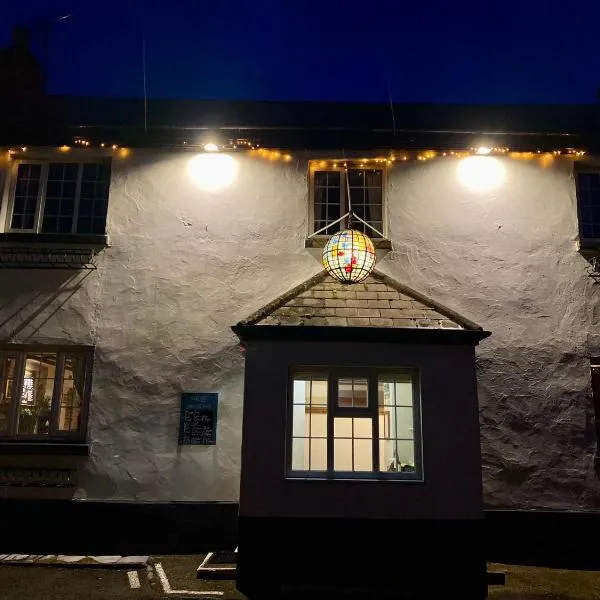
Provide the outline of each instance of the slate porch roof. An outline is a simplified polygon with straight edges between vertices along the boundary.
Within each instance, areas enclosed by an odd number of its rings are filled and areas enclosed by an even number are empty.
[[[376,270],[363,282],[350,285],[335,281],[325,270],[285,293],[240,322],[237,326],[284,326],[325,327],[419,329],[446,329],[483,331],[482,327],[435,301]]]

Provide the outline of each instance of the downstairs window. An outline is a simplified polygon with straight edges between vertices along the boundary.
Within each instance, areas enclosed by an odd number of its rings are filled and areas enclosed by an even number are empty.
[[[288,444],[288,477],[380,478],[422,480],[420,408],[417,373],[413,370],[355,370],[325,369],[298,369],[292,374]]]
[[[0,348],[0,441],[12,440],[55,441],[81,441],[85,438],[87,414],[91,385],[92,348],[60,349],[45,347],[29,347],[16,349]]]

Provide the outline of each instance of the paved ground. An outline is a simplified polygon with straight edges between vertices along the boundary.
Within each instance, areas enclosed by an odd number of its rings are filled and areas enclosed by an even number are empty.
[[[132,589],[127,569],[101,568],[93,566],[62,568],[63,567],[32,565],[24,566],[0,565],[0,600],[156,600],[184,598],[238,600],[245,598],[237,592],[233,581],[201,581],[196,579],[196,569],[205,556],[156,556],[151,559],[149,567],[135,570],[140,587]],[[170,593],[165,593],[165,583],[158,574],[163,571]],[[189,593],[189,592],[205,592],[214,591],[222,593],[218,595]]]
[[[111,569],[91,567],[79,568],[69,568],[42,566],[0,566],[0,600],[133,600],[202,599],[245,600],[236,590],[232,581],[198,581],[194,573],[204,556],[163,556],[151,558],[152,568],[136,570],[140,585],[140,589],[132,589],[126,569]],[[490,588],[490,600],[600,600],[600,572],[569,571],[500,565],[490,565],[493,570],[505,571],[507,575],[507,586]],[[158,563],[166,575],[171,593],[166,593],[158,575]],[[456,592],[448,588],[448,599],[456,597]],[[219,596],[205,593],[210,591],[221,592]]]

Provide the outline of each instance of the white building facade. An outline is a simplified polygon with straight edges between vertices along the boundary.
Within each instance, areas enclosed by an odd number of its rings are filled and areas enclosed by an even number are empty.
[[[245,353],[230,327],[321,270],[318,242],[310,235],[344,213],[344,165],[365,177],[363,215],[384,235],[378,246],[377,270],[458,312],[493,334],[476,348],[483,473],[484,505],[489,509],[599,511],[600,485],[594,466],[596,443],[591,367],[600,355],[600,301],[592,257],[581,250],[600,234],[600,176],[594,156],[569,152],[514,153],[495,150],[483,157],[472,152],[364,149],[360,151],[228,148],[214,154],[180,145],[175,148],[107,147],[6,147],[0,167],[3,191],[0,222],[0,322],[0,355],[3,361],[0,407],[0,498],[65,499],[90,502],[159,503],[237,503],[239,491]],[[215,445],[179,445],[181,394],[188,392],[218,392]],[[210,163],[204,172],[190,161],[199,154]],[[67,248],[82,256],[64,258]]]

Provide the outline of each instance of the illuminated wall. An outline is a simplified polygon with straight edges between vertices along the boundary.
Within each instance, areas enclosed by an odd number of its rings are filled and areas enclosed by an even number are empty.
[[[302,247],[308,228],[307,154],[284,160],[238,154],[233,183],[224,189],[201,189],[188,178],[189,152],[131,150],[128,156],[114,159],[108,220],[110,246],[98,257],[98,269],[92,273],[0,270],[0,337],[17,342],[96,344],[96,355],[90,421],[91,455],[80,460],[77,498],[143,500],[234,500],[238,499],[244,358],[230,326],[321,269],[317,258]],[[598,291],[577,248],[577,213],[571,159],[559,157],[545,161],[503,158],[503,181],[492,190],[472,189],[457,179],[458,158],[450,157],[390,164],[387,193],[388,232],[394,249],[377,263],[380,270],[448,305],[494,333],[477,348],[485,496],[487,506],[587,509],[600,508],[600,486],[593,472],[594,441],[590,392],[589,355],[600,355]],[[220,392],[216,447],[177,447],[180,393],[188,391]]]

